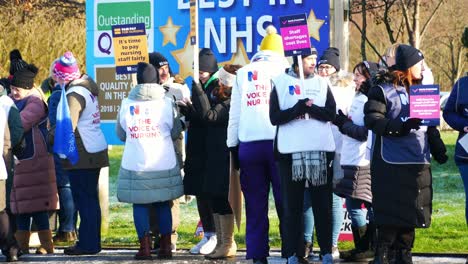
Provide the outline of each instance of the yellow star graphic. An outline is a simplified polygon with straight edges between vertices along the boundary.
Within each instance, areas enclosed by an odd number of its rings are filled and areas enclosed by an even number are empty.
[[[325,20],[317,19],[317,18],[312,8],[308,17],[308,28],[310,37],[312,37],[316,39],[318,41],[320,41],[320,36],[319,32],[320,28],[325,22]]]
[[[172,56],[173,56],[179,65],[179,73],[184,79],[190,76],[193,76],[193,70],[192,66],[193,62],[193,47],[190,43],[190,36],[188,36],[185,42],[184,47],[178,50],[171,51]]]
[[[237,42],[237,52],[233,54],[230,60],[228,61],[218,63],[221,65],[232,64],[237,64],[242,66],[246,65],[250,63],[250,61],[248,57],[243,43],[242,40],[238,39]]]
[[[176,37],[177,32],[179,31],[182,26],[174,25],[173,22],[171,15],[170,17],[169,15],[166,25],[162,26],[159,26],[159,30],[162,32],[163,36],[163,42],[162,46],[164,46],[170,42],[177,46],[177,42]]]

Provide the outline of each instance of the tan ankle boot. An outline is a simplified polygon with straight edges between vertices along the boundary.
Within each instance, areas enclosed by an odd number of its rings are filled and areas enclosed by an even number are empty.
[[[42,230],[38,231],[38,234],[41,245],[36,251],[36,254],[53,254],[54,252],[54,247],[52,238],[52,234],[51,230]]]
[[[219,215],[220,227],[221,231],[222,239],[217,242],[221,244],[218,249],[213,253],[206,257],[212,259],[218,259],[235,257],[237,250],[237,246],[234,240],[234,214],[229,214],[227,215]]]
[[[15,234],[15,237],[21,250],[23,254],[29,254],[29,242],[31,233],[30,231],[22,230],[17,230]]]

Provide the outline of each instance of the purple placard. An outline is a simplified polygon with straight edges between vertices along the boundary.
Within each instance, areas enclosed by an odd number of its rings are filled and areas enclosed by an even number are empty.
[[[410,86],[410,118],[419,118],[423,120],[421,124],[428,126],[438,126],[440,123],[440,91],[439,85],[416,85],[414,86]]]
[[[307,18],[306,14],[297,14],[295,15],[284,16],[280,17],[280,32],[282,37],[285,56],[307,55],[311,54],[311,47],[309,31],[308,32]]]

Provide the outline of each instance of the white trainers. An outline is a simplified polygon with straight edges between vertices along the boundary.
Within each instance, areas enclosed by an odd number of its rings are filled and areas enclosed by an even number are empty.
[[[337,246],[333,246],[332,248],[332,252],[331,254],[333,259],[336,260],[340,259],[340,254],[339,250]]]
[[[200,247],[199,253],[203,255],[207,255],[211,253],[212,253],[216,246],[217,242],[217,236],[215,235],[213,235],[209,237],[207,242]]]
[[[333,258],[332,254],[327,254],[323,256],[322,259],[322,264],[332,264],[333,262]]]
[[[208,238],[207,236],[203,236],[202,240],[199,241],[196,245],[191,248],[189,252],[191,253],[189,254],[200,254],[200,250],[202,246],[208,242]]]

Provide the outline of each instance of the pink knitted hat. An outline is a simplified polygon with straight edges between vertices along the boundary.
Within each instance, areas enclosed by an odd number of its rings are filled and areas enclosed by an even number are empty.
[[[67,51],[64,55],[60,57],[60,58],[55,64],[53,72],[55,78],[58,79],[66,81],[71,81],[80,78],[81,74],[76,60],[72,53],[73,52]]]

